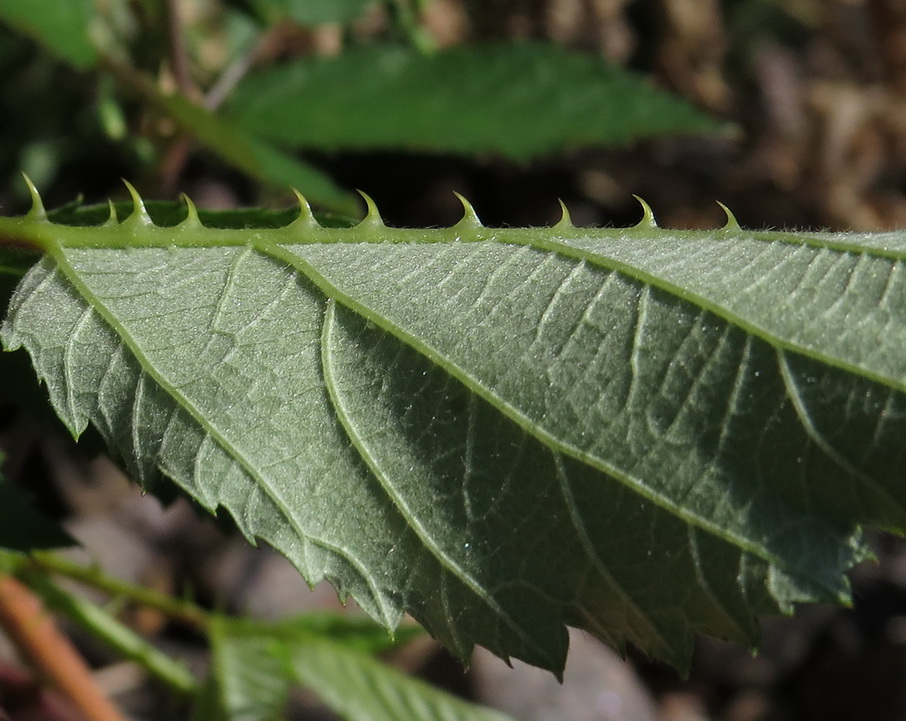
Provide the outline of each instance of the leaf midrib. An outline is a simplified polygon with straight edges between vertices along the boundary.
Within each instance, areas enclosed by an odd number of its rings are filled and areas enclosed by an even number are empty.
[[[563,239],[564,226],[523,229],[486,227],[476,222],[464,222],[448,228],[432,229],[408,229],[387,227],[376,217],[370,216],[353,228],[336,229],[302,221],[278,229],[213,229],[188,221],[172,228],[162,228],[138,219],[134,214],[117,225],[90,227],[60,226],[49,223],[0,218],[0,234],[7,222],[14,223],[19,234],[30,235],[36,243],[50,253],[69,247],[88,248],[251,246],[263,254],[276,257],[274,249],[282,246],[344,243],[413,243],[490,242],[531,247],[619,273],[699,307],[782,351],[792,352],[906,394],[906,379],[897,379],[804,344],[787,339],[711,299],[630,263],[569,245]],[[735,237],[758,241],[828,249],[837,252],[888,258],[906,263],[906,253],[882,247],[831,240],[815,234],[744,232],[733,230],[697,231],[676,231],[640,226],[616,230],[568,227],[585,237],[605,240],[619,235],[636,237],[642,242],[653,233],[669,233],[680,241],[684,238],[721,235],[721,242],[731,243]],[[339,300],[335,292],[328,292],[326,278],[320,282],[312,277],[322,291]],[[289,256],[298,271],[296,256]],[[123,230],[130,231],[124,241]],[[206,237],[198,241],[198,233]]]

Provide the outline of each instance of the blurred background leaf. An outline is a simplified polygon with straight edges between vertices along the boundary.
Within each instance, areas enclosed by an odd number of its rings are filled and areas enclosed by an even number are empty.
[[[372,654],[388,647],[388,638],[383,629],[367,621],[356,626],[336,617],[321,626],[317,621],[326,621],[328,616],[315,616],[311,619],[301,618],[271,624],[216,617],[211,634],[213,662],[206,689],[194,716],[197,721],[281,721],[291,687],[302,685],[310,689],[329,707],[347,721],[507,721],[510,717],[469,703],[390,668],[375,659]],[[402,627],[397,641],[410,640],[414,631]]]
[[[95,12],[94,0],[0,0],[0,21],[38,42],[75,67],[84,70],[94,65],[98,58],[89,36]]]
[[[241,128],[283,145],[331,150],[398,149],[472,154],[492,151],[520,161],[557,151],[591,145],[623,146],[640,139],[668,133],[715,133],[722,124],[654,86],[639,76],[587,55],[544,44],[500,44],[459,47],[428,56],[404,47],[375,45],[353,49],[336,58],[312,58],[248,75],[228,105],[228,116]]]
[[[311,25],[346,22],[358,16],[370,5],[375,4],[375,0],[246,0],[249,6],[253,8],[265,19],[270,23],[283,18],[289,18],[299,23]]]

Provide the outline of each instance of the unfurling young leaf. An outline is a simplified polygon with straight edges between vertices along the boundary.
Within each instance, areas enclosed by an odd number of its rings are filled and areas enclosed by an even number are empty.
[[[861,525],[901,530],[906,524],[903,433],[906,420],[906,286],[902,266],[906,243],[901,235],[749,232],[732,224],[715,231],[670,231],[646,221],[631,229],[576,229],[566,219],[553,228],[483,228],[471,211],[452,229],[387,229],[374,208],[360,226],[325,229],[306,213],[284,228],[203,228],[192,206],[184,224],[166,229],[151,224],[137,198],[131,217],[94,228],[48,223],[37,209],[25,218],[0,219],[0,235],[38,246],[46,255],[20,283],[1,333],[6,349],[26,347],[60,417],[76,435],[95,423],[135,480],[151,487],[165,473],[207,509],[227,509],[247,537],[263,539],[285,554],[312,584],[326,577],[388,627],[408,611],[463,659],[475,643],[559,672],[564,666],[567,624],[583,628],[619,648],[629,643],[685,668],[696,632],[756,644],[757,614],[789,611],[795,602],[849,599],[845,571],[868,554],[860,539]]]

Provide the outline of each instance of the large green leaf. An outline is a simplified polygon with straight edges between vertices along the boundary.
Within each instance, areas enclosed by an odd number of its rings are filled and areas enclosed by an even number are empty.
[[[402,148],[463,153],[495,151],[520,160],[561,149],[589,145],[623,145],[634,140],[667,133],[714,132],[720,125],[684,102],[647,83],[643,78],[590,55],[573,53],[552,45],[524,44],[459,47],[432,55],[394,46],[368,46],[349,51],[336,58],[310,58],[249,76],[237,90],[228,109],[229,117],[244,129],[285,145],[326,149]]]
[[[408,610],[463,658],[475,642],[554,670],[563,669],[567,640],[564,623],[581,627],[619,647],[628,642],[683,667],[697,632],[755,644],[758,613],[786,611],[797,601],[848,600],[845,571],[868,554],[860,542],[860,523],[897,530],[906,527],[903,430],[906,423],[903,236],[766,233],[728,228],[709,232],[667,231],[646,223],[632,229],[483,228],[471,214],[449,230],[386,229],[374,213],[355,228],[328,229],[306,216],[283,229],[205,229],[194,214],[179,228],[155,228],[140,208],[123,223],[94,228],[51,225],[36,211],[24,219],[0,219],[0,235],[40,245],[47,256],[22,280],[1,333],[6,348],[26,347],[59,415],[76,435],[93,421],[137,481],[152,486],[162,471],[210,510],[225,507],[248,536],[264,539],[287,555],[311,583],[327,578],[390,627]]]

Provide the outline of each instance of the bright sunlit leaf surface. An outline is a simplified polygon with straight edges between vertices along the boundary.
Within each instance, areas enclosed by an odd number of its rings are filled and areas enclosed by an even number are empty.
[[[226,508],[247,536],[263,539],[287,555],[312,584],[326,577],[388,627],[408,611],[462,658],[477,643],[559,672],[565,662],[568,624],[586,629],[619,648],[628,642],[682,667],[687,665],[695,633],[755,644],[758,614],[788,611],[796,601],[847,601],[845,571],[868,554],[860,542],[860,523],[895,530],[904,528],[906,399],[906,281],[903,235],[756,233],[736,228],[689,232],[657,229],[650,219],[631,229],[485,228],[470,213],[453,229],[388,230],[373,212],[356,228],[323,228],[305,214],[284,229],[203,228],[192,209],[181,227],[157,228],[139,208],[129,219],[95,228],[48,223],[40,213],[0,221],[0,234],[42,247],[46,255],[20,283],[1,331],[5,348],[26,347],[60,417],[76,435],[95,423],[136,481],[151,487],[165,473],[207,509]]]

